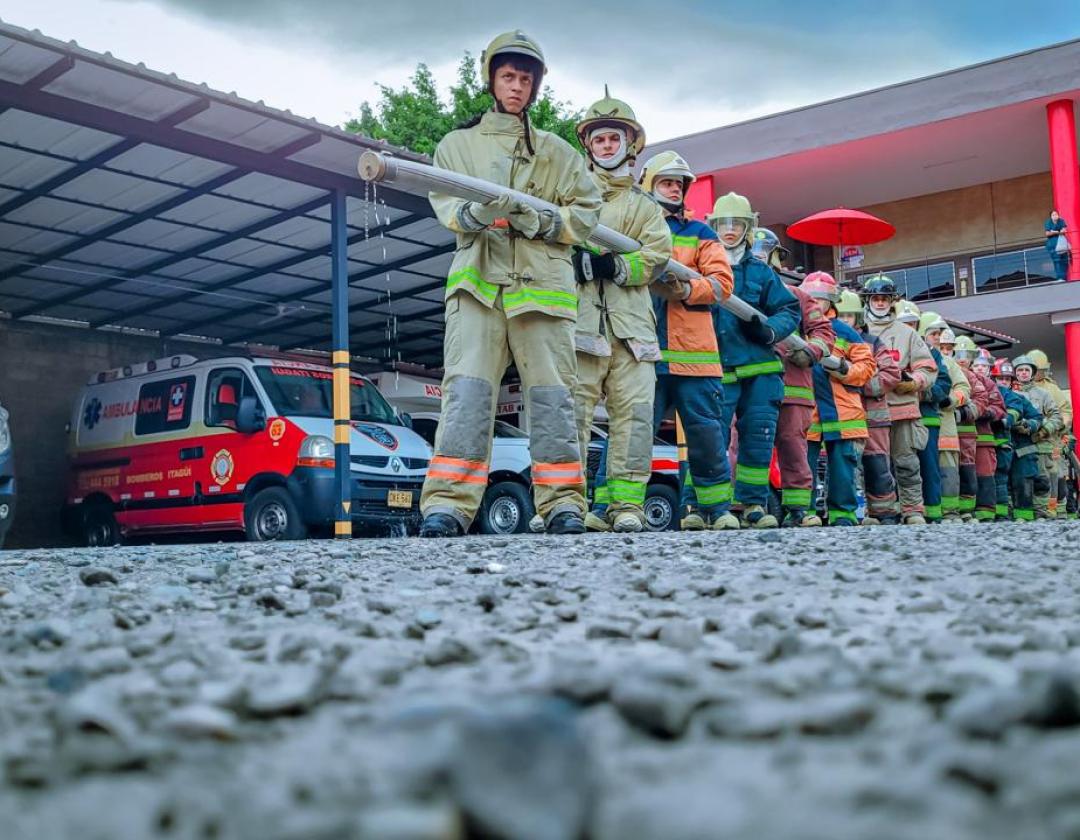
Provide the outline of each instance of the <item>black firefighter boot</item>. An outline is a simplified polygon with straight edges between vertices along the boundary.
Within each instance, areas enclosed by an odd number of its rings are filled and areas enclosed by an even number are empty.
[[[547,525],[546,532],[550,534],[582,534],[586,532],[585,523],[581,514],[577,511],[568,511],[559,512],[555,514]]]
[[[463,530],[457,519],[449,514],[441,513],[432,513],[425,516],[420,529],[419,536],[426,538],[445,538],[463,536]]]

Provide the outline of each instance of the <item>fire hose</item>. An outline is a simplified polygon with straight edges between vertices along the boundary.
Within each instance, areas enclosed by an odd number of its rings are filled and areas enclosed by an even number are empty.
[[[361,178],[372,183],[392,183],[395,187],[416,193],[440,193],[461,199],[487,203],[506,194],[538,211],[557,212],[558,208],[550,202],[482,179],[414,161],[393,157],[373,151],[365,151],[359,158],[358,171]],[[602,225],[598,225],[588,239],[589,244],[604,250],[622,254],[639,250],[640,245],[636,240]],[[733,294],[718,303],[742,321],[749,321],[755,318],[765,321],[765,316]],[[685,282],[704,277],[696,271],[672,259],[661,272]],[[785,351],[808,350],[808,345],[799,335],[793,334],[779,341],[776,346]]]

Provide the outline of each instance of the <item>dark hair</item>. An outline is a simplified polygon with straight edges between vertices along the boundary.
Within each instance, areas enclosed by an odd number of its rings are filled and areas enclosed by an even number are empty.
[[[543,67],[540,61],[533,57],[515,53],[499,53],[492,60],[490,71],[492,75],[500,69],[508,64],[515,70],[519,72],[526,72],[532,75],[534,85],[541,81],[543,73]]]

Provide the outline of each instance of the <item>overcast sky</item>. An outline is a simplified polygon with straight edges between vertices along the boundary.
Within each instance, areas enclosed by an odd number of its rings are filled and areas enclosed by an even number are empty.
[[[522,28],[541,41],[551,67],[547,80],[559,98],[583,107],[602,94],[604,82],[635,108],[652,141],[678,136],[1080,36],[1080,0],[1059,0],[1039,7],[1009,1],[842,0],[739,3],[692,0],[595,2],[566,0],[521,3],[445,0],[99,0],[3,0],[3,20],[162,71],[337,125],[356,113],[362,100],[377,100],[376,82],[396,86],[405,82],[419,61],[429,64],[442,84],[448,84],[465,49],[478,55],[492,35],[509,28]]]

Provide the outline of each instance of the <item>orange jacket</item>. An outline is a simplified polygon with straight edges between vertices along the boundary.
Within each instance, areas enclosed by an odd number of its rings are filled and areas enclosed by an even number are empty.
[[[861,390],[877,371],[872,348],[854,329],[838,319],[832,319],[832,325],[836,335],[833,354],[848,362],[848,371],[841,377],[828,372],[819,364],[814,367],[814,388],[816,404],[808,439],[812,441],[862,439],[869,437]]]
[[[733,288],[733,274],[724,248],[713,230],[701,222],[668,216],[667,221],[672,234],[672,258],[703,275],[702,279],[692,279],[690,295],[684,302],[671,301],[652,295],[662,359],[656,366],[656,373],[689,376],[723,376],[712,311],[720,301],[730,296]]]

